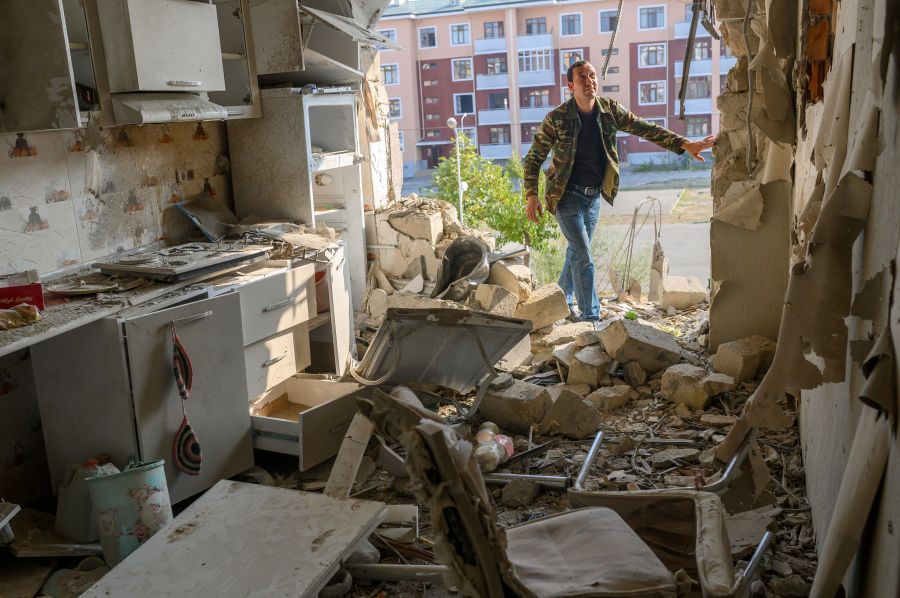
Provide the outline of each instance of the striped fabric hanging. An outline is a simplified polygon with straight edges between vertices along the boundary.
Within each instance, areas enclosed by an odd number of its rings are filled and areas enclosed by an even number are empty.
[[[181,400],[183,418],[173,441],[173,455],[174,463],[177,469],[189,475],[199,475],[202,463],[202,454],[198,439],[188,419],[185,402],[189,397],[193,381],[193,375],[192,364],[185,348],[178,337],[174,320],[171,324],[171,329],[173,344],[173,368],[176,384]]]

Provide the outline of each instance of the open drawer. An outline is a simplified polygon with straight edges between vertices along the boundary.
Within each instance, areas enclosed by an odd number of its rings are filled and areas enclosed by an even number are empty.
[[[251,422],[254,448],[299,456],[299,471],[305,471],[337,454],[350,423],[357,410],[356,399],[365,388],[353,382],[337,382],[316,375],[297,374],[274,387],[251,404]]]

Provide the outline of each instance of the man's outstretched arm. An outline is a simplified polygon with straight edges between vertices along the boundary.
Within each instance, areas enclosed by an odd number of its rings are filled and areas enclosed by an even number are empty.
[[[657,124],[645,120],[635,115],[619,103],[612,100],[611,105],[618,129],[638,136],[646,140],[654,143],[670,151],[680,154],[686,152],[699,161],[705,161],[704,157],[699,154],[701,152],[714,146],[717,138],[711,135],[701,140],[694,141],[673,132]]]
[[[543,210],[538,193],[538,184],[541,167],[557,139],[557,131],[548,114],[544,119],[539,130],[534,136],[531,147],[524,161],[524,186],[527,203],[526,208],[526,217],[536,224],[543,215]]]

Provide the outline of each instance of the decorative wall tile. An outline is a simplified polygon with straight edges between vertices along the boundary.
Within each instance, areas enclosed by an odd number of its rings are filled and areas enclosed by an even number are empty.
[[[72,201],[67,200],[50,204],[43,203],[0,213],[0,271],[19,271],[32,268],[44,272],[56,270],[81,261],[81,254]]]
[[[24,134],[8,134],[0,135],[0,145],[3,149],[0,159],[0,209],[19,209],[46,202],[48,198],[52,201],[57,201],[59,197],[71,194],[62,143],[62,132],[37,132]]]

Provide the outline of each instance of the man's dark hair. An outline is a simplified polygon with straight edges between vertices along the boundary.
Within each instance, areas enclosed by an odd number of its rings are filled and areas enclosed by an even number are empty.
[[[571,65],[568,69],[566,74],[568,82],[573,82],[573,74],[575,69],[586,65],[590,65],[590,62],[586,60],[578,60]]]

